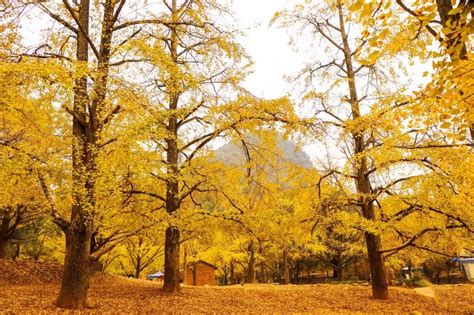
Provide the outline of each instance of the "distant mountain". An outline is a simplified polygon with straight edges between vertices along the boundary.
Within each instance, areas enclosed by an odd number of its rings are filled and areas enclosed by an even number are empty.
[[[279,135],[277,142],[278,149],[283,154],[282,158],[305,168],[312,168],[314,167],[308,155],[303,151],[298,149],[295,143],[289,140],[285,140]],[[225,163],[234,164],[245,163],[246,159],[244,149],[242,143],[227,143],[220,147],[215,152],[216,159]],[[248,143],[258,145],[259,140],[253,136],[247,136],[245,141]]]

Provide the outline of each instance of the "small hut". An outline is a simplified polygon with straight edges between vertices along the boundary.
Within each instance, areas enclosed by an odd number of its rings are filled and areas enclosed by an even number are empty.
[[[452,259],[451,258],[450,262],[459,263],[459,265],[461,269],[465,274],[467,279],[470,280],[474,280],[474,257],[456,257]]]
[[[157,272],[153,274],[150,274],[146,276],[146,279],[149,280],[163,279],[164,275],[165,274],[160,271]]]
[[[212,285],[216,285],[216,277],[215,272],[217,267],[205,261],[200,260],[195,262],[187,264],[186,269],[185,275],[184,284],[189,285],[197,286]]]

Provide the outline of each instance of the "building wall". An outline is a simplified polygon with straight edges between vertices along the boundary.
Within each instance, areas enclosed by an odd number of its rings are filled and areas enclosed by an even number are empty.
[[[202,263],[198,263],[191,266],[187,266],[185,283],[187,285],[193,285],[193,279],[194,275],[192,270],[195,269],[195,285],[199,286],[210,285],[216,285],[215,269],[212,267]]]
[[[190,265],[186,266],[186,271],[185,275],[184,284],[189,285],[193,285],[193,266],[188,266]]]
[[[470,280],[474,279],[474,263],[464,263],[463,265],[467,278]]]

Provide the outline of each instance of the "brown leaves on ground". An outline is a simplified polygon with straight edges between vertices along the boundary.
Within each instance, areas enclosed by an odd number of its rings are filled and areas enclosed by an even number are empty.
[[[434,289],[437,300],[446,308],[452,310],[452,313],[465,312],[470,314],[474,314],[474,285],[463,285],[457,284],[455,285],[451,285],[435,286]]]
[[[390,292],[391,298],[387,301],[378,301],[370,298],[370,287],[359,285],[323,285],[305,286],[251,285],[224,287],[184,287],[181,293],[174,295],[165,295],[157,283],[109,276],[99,275],[92,283],[90,291],[90,304],[95,308],[81,312],[91,314],[108,312],[131,313],[158,313],[167,312],[190,313],[315,313],[402,313],[419,312],[428,314],[439,313],[474,313],[474,285],[435,287],[438,297],[434,299],[422,296],[409,289],[391,288]],[[11,311],[15,313],[28,313],[36,311],[43,311],[49,314],[62,312],[53,305],[59,291],[59,285],[55,284],[35,285],[6,285],[0,291],[0,311]]]
[[[61,280],[63,267],[58,263],[33,261],[22,260],[16,261],[0,259],[0,288],[5,284],[16,284],[21,285],[52,283],[59,283]]]
[[[122,313],[160,313],[164,312],[191,313],[324,313],[402,313],[419,312],[427,314],[440,313],[474,314],[474,285],[433,286],[436,298],[431,298],[423,296],[410,289],[390,288],[390,300],[380,301],[370,298],[370,287],[362,285],[304,285],[300,286],[252,285],[221,287],[184,287],[181,293],[174,295],[163,294],[158,283],[112,276],[105,274],[98,274],[93,278],[89,294],[89,303],[94,308],[79,312],[83,314]],[[62,268],[59,264],[41,262],[0,260],[0,314],[11,312],[17,314],[39,312],[51,314],[64,312],[54,306],[59,290]]]

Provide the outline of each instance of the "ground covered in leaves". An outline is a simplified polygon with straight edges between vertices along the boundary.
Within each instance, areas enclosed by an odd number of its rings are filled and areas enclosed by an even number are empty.
[[[90,303],[92,308],[83,312],[92,314],[107,313],[155,313],[159,312],[194,313],[316,313],[405,313],[418,312],[427,314],[440,313],[474,314],[474,285],[434,286],[435,298],[426,297],[404,288],[391,288],[389,301],[377,301],[370,298],[370,287],[362,285],[333,285],[329,284],[309,286],[250,285],[223,287],[184,287],[181,293],[173,296],[164,294],[157,283],[116,277],[100,274],[94,278],[90,291]],[[54,282],[46,283],[15,284],[6,282],[4,278],[0,278],[0,313],[30,313],[38,311],[49,314],[63,312],[55,307],[54,302],[59,290],[59,284]]]
[[[62,266],[57,263],[30,261],[19,260],[21,261],[6,260],[0,259],[0,287],[1,289],[3,284],[28,285],[34,284],[55,283],[60,283],[62,275]]]

